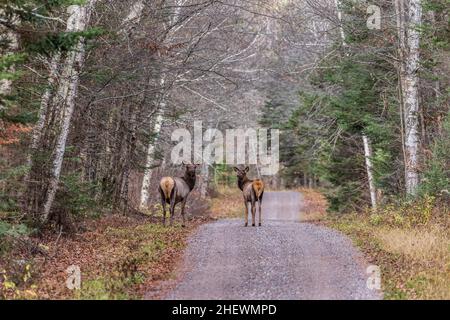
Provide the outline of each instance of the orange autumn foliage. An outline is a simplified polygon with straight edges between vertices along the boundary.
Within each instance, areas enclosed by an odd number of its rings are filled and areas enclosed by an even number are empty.
[[[8,124],[4,124],[0,125],[0,146],[3,145],[9,145],[17,143],[20,141],[20,135],[23,133],[27,133],[31,131],[32,127],[28,125],[25,125],[17,123],[6,123]]]

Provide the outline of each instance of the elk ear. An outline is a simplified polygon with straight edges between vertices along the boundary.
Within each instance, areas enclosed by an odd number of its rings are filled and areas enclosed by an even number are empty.
[[[247,172],[249,171],[249,167],[247,166],[244,171]]]
[[[236,167],[233,168],[235,172],[239,172],[239,169]]]

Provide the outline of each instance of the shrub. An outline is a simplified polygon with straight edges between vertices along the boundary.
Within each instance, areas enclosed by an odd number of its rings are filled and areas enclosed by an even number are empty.
[[[431,156],[426,162],[426,166],[424,172],[420,191],[422,195],[432,195],[448,197],[450,186],[450,114],[448,114],[443,124],[442,136],[436,139],[432,147]]]
[[[96,206],[95,193],[96,195],[96,185],[89,182],[83,181],[83,180],[78,173],[75,173],[66,175],[61,178],[61,186],[56,199],[56,208],[60,211],[67,212],[74,216],[85,216],[94,213]]]
[[[0,220],[0,239],[6,237],[6,236],[15,237],[19,237],[24,235],[28,235],[31,231],[26,225],[22,224],[11,224],[7,222],[3,221]]]

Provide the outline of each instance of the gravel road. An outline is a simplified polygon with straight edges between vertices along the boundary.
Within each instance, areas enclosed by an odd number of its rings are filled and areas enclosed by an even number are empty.
[[[185,272],[176,286],[165,298],[169,299],[380,299],[379,293],[369,290],[366,285],[365,263],[361,255],[353,246],[350,240],[336,231],[324,227],[299,222],[302,199],[302,194],[295,192],[266,192],[263,201],[263,227],[243,227],[243,219],[229,219],[203,225],[191,239],[185,254],[184,265]]]

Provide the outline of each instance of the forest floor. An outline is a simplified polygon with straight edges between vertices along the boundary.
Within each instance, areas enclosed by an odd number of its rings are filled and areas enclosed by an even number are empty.
[[[215,196],[208,202],[209,208],[205,210],[206,204],[190,220],[186,229],[177,224],[172,227],[162,227],[159,216],[146,217],[107,214],[98,218],[84,220],[79,232],[71,236],[63,236],[53,233],[45,234],[41,237],[25,236],[12,236],[2,239],[0,246],[0,299],[120,299],[163,298],[167,291],[160,290],[169,282],[172,289],[180,280],[180,270],[189,240],[198,237],[199,227],[203,228],[205,223],[220,219],[220,221],[206,224],[218,227],[225,222],[229,228],[241,230],[240,225],[243,221],[243,206],[241,192],[235,188],[220,188]],[[387,207],[376,213],[365,213],[340,215],[328,214],[326,201],[320,192],[309,189],[299,189],[302,195],[300,221],[308,222],[305,226],[317,224],[338,230],[350,237],[369,263],[380,266],[384,299],[450,299],[450,224],[448,211],[444,212],[438,211],[429,201],[416,208],[408,206],[401,208]],[[81,290],[71,290],[67,288],[68,266],[79,266],[81,273]],[[247,245],[242,236],[242,244]]]
[[[448,218],[438,218],[434,221],[430,221],[420,224],[410,223],[408,217],[389,211],[382,214],[367,214],[329,215],[323,223],[328,226],[336,229],[350,236],[356,245],[360,248],[371,263],[380,267],[382,284],[385,299],[446,299],[450,299],[450,236]]]
[[[128,216],[107,214],[99,218],[84,220],[79,232],[68,236],[60,236],[52,232],[39,237],[14,237],[3,243],[0,254],[0,298],[9,299],[141,299],[148,290],[157,286],[159,281],[170,279],[173,275],[173,271],[185,247],[186,241],[199,225],[209,220],[207,214],[190,218],[186,228],[182,228],[178,222],[172,227],[162,226],[160,217]],[[71,277],[70,265],[79,268],[81,273],[81,289],[69,289],[66,283]]]

